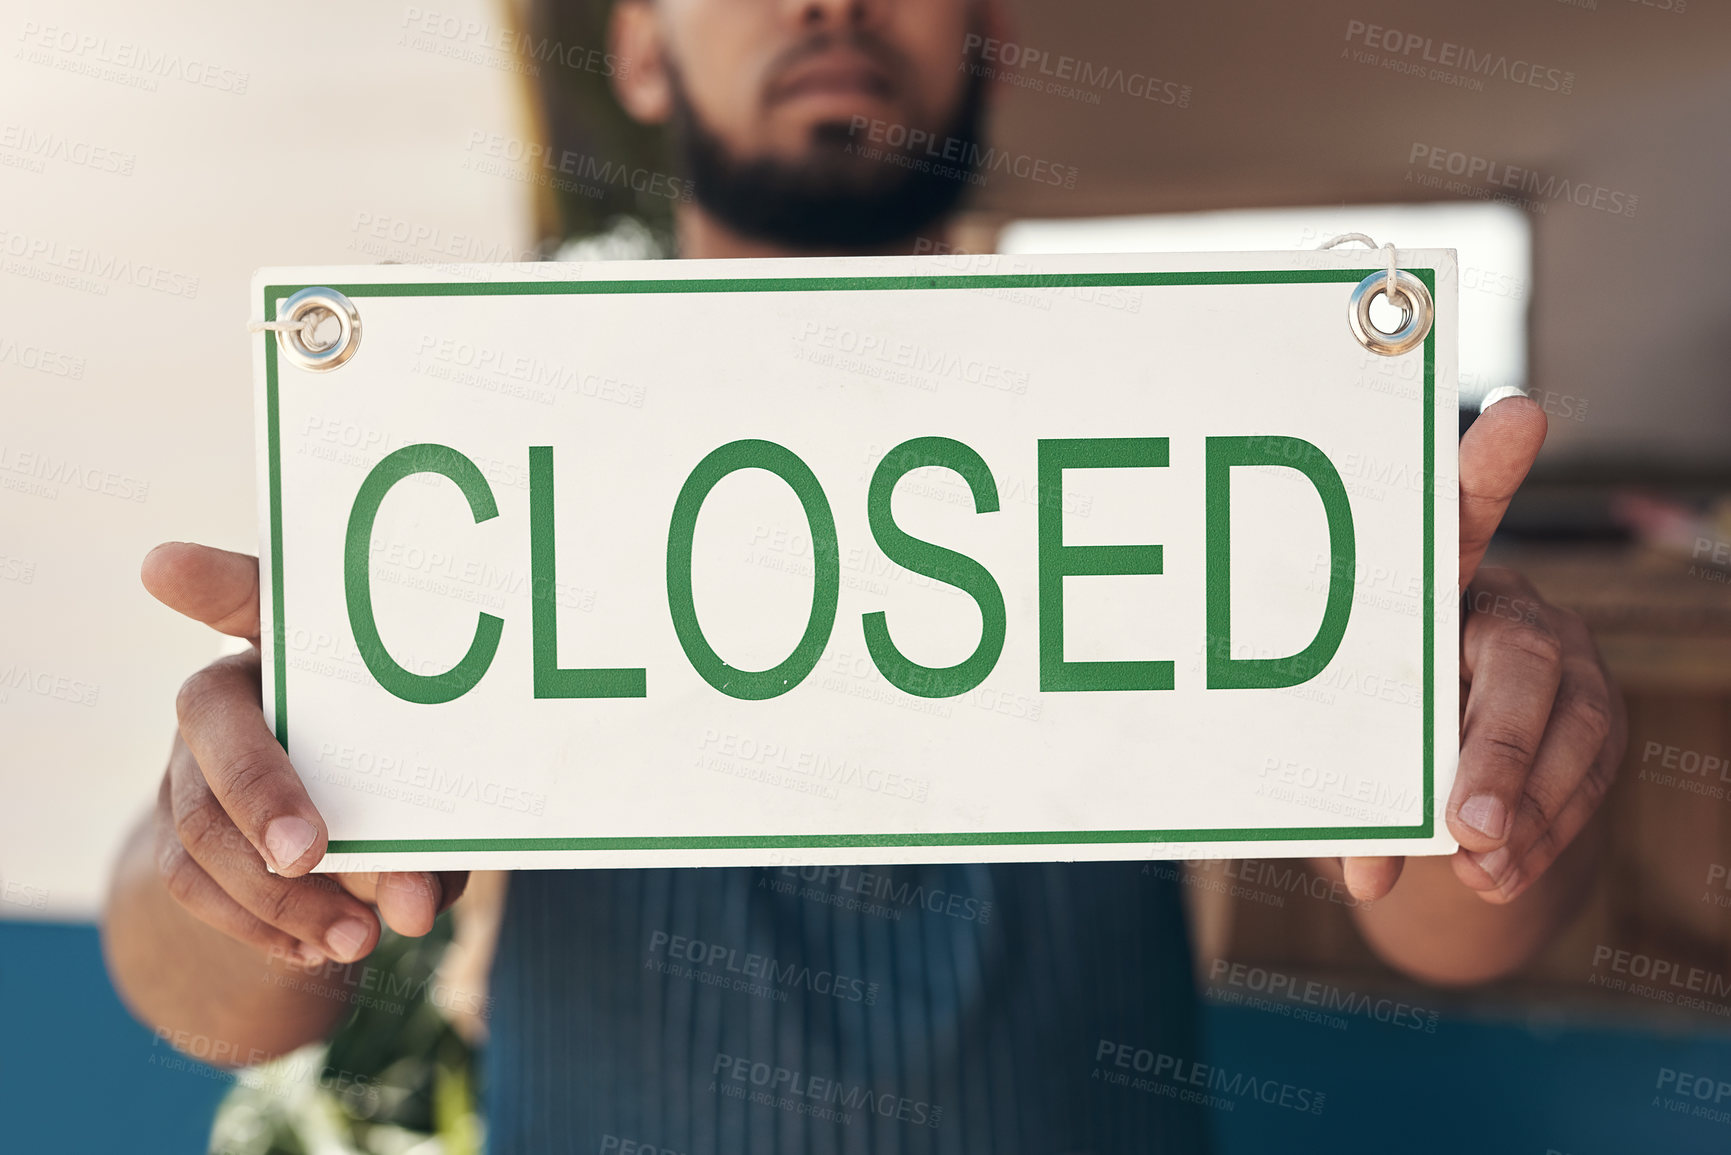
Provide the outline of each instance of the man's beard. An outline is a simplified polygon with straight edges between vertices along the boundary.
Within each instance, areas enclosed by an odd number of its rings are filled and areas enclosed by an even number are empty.
[[[911,154],[871,141],[868,134],[834,122],[814,128],[811,154],[797,161],[770,157],[742,161],[701,121],[674,69],[672,73],[674,142],[697,203],[729,228],[744,236],[804,250],[874,250],[906,241],[954,211],[970,183],[978,150],[983,106],[983,83],[977,70],[971,70],[949,125],[934,137],[934,148],[953,161]],[[870,160],[862,152],[875,150],[879,153]],[[911,164],[895,163],[903,155]]]

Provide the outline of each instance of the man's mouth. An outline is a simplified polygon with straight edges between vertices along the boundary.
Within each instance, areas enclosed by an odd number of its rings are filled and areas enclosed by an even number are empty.
[[[772,105],[809,98],[838,97],[866,97],[885,101],[892,95],[892,86],[885,71],[864,54],[852,50],[832,49],[807,58],[791,68],[771,86],[768,99]]]

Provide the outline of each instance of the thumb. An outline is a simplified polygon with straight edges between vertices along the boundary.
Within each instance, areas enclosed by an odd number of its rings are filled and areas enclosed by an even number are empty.
[[[1459,444],[1459,496],[1460,590],[1464,590],[1471,581],[1510,502],[1526,476],[1544,441],[1547,421],[1539,405],[1524,395],[1516,394],[1493,403],[1470,427]]]
[[[257,642],[259,637],[259,572],[256,557],[191,543],[173,542],[157,546],[143,559],[140,576],[145,589],[165,605],[224,634]]]

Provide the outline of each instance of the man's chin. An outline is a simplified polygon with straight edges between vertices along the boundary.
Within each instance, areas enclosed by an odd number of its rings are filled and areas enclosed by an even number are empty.
[[[886,155],[894,150],[864,144],[864,135],[850,133],[850,124],[830,122],[815,129],[806,137],[781,149],[769,152],[756,159],[779,167],[783,172],[800,174],[799,183],[806,188],[847,196],[865,196],[894,187],[902,173],[902,167],[886,163]]]

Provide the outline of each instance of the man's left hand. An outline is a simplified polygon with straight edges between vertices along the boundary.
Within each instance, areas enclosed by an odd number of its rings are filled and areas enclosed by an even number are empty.
[[[1460,588],[1462,592],[1460,757],[1453,790],[1444,813],[1451,834],[1461,846],[1451,861],[1457,879],[1491,903],[1508,903],[1533,884],[1581,831],[1601,802],[1621,762],[1627,739],[1625,708],[1581,617],[1544,601],[1520,574],[1498,567],[1479,568],[1490,540],[1543,443],[1546,421],[1540,407],[1525,397],[1511,397],[1489,407],[1460,442]],[[1405,860],[1397,857],[1346,858],[1347,887],[1360,899],[1380,898],[1393,888]]]

